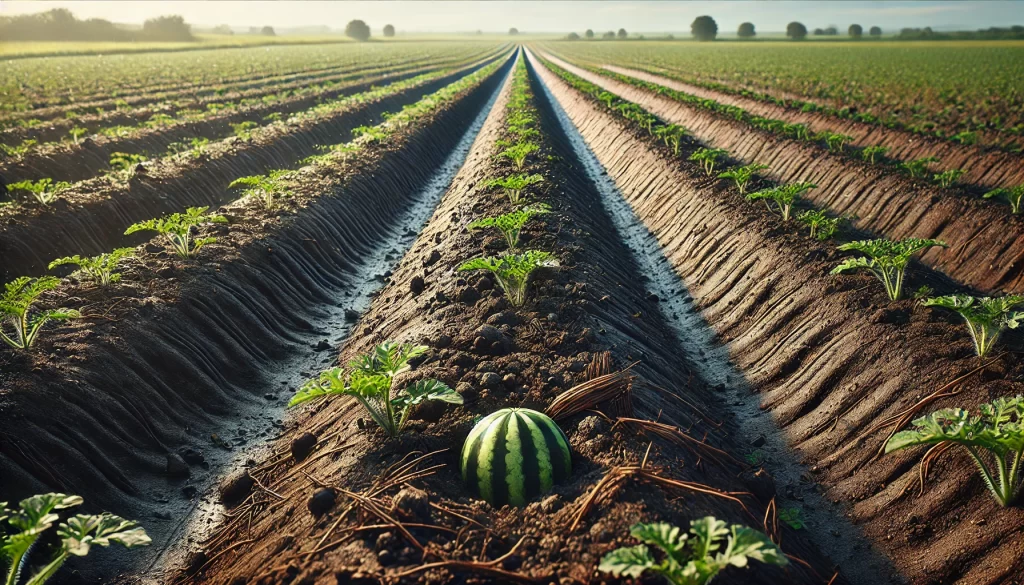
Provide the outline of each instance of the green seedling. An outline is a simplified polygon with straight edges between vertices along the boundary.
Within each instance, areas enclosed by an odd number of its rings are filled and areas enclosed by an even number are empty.
[[[503,188],[510,202],[514,205],[518,205],[523,199],[523,192],[528,186],[543,182],[543,177],[538,174],[528,175],[524,173],[490,180],[486,184],[487,188],[495,187],[499,187]]]
[[[47,206],[54,202],[62,192],[70,188],[71,184],[63,181],[55,183],[49,178],[45,178],[37,181],[26,180],[7,185],[10,190],[27,192],[39,203]]]
[[[950,169],[941,173],[933,174],[933,181],[944,188],[950,187],[953,184],[961,177],[966,174],[966,170],[956,169]]]
[[[518,245],[519,234],[523,226],[531,219],[537,215],[549,213],[551,209],[548,205],[541,203],[522,208],[518,210],[496,217],[484,218],[471,223],[466,227],[471,230],[489,227],[497,228],[503,234],[510,249],[516,249]]]
[[[229,184],[229,188],[247,187],[242,191],[242,195],[258,202],[266,209],[272,209],[277,198],[294,196],[294,194],[288,187],[285,182],[291,175],[291,171],[285,170],[273,170],[269,174],[244,177],[235,180]]]
[[[983,198],[987,199],[1000,198],[1004,198],[1010,205],[1012,214],[1018,214],[1022,212],[1024,199],[1024,184],[1013,188],[998,188],[990,191],[984,194]]]
[[[33,139],[27,139],[17,146],[9,146],[11,145],[0,144],[0,152],[1,152],[13,158],[20,158],[24,156],[34,148],[38,143],[38,141]]]
[[[688,134],[687,130],[683,127],[675,124],[657,126],[654,130],[654,135],[659,138],[668,146],[672,148],[675,156],[679,156],[679,150],[682,139]]]
[[[798,508],[781,508],[778,512],[778,519],[794,530],[800,530],[806,527],[803,517],[802,510]]]
[[[17,508],[8,508],[6,502],[0,502],[0,567],[6,574],[5,585],[42,585],[55,575],[69,557],[86,557],[93,546],[107,547],[113,542],[128,548],[150,545],[151,539],[137,523],[108,513],[96,515],[76,515],[58,525],[56,535],[58,540],[47,561],[39,567],[35,573],[26,578],[23,574],[29,565],[28,558],[37,548],[37,542],[60,518],[57,512],[81,505],[83,501],[82,497],[57,493],[50,493],[33,496],[21,501]]]
[[[25,350],[30,349],[36,340],[43,326],[49,321],[62,321],[81,317],[77,310],[63,308],[36,312],[32,311],[32,306],[41,294],[59,287],[60,279],[53,277],[42,277],[38,278],[20,277],[5,285],[4,293],[0,298],[0,315],[4,320],[0,325],[0,338],[11,347]],[[8,335],[5,324],[15,331],[12,335]]]
[[[793,205],[801,198],[804,193],[817,186],[812,183],[793,183],[773,188],[765,189],[746,195],[747,200],[761,200],[765,201],[767,207],[771,211],[770,201],[776,204],[784,222],[790,220]]]
[[[144,124],[146,127],[155,128],[169,125],[174,123],[175,119],[171,116],[165,113],[155,113]]]
[[[707,176],[711,176],[714,171],[714,168],[719,158],[727,154],[726,149],[714,148],[704,148],[702,147],[691,154],[688,160],[701,163]]]
[[[964,131],[949,137],[953,141],[958,142],[963,145],[972,145],[977,144],[979,138],[977,132],[968,131]]]
[[[924,177],[928,174],[930,165],[939,161],[937,157],[932,156],[900,163],[899,167],[906,171],[911,177],[918,178]]]
[[[51,270],[58,266],[73,265],[78,267],[77,273],[84,274],[99,286],[106,286],[120,280],[120,274],[115,272],[121,261],[134,255],[134,248],[118,248],[110,252],[91,257],[81,257],[77,255],[57,259],[51,262],[47,268]]]
[[[458,271],[483,270],[491,272],[513,306],[519,307],[525,304],[526,292],[529,276],[536,270],[541,268],[558,266],[557,259],[549,253],[541,251],[530,250],[520,254],[509,254],[498,257],[477,258],[460,265]]]
[[[1013,310],[1024,303],[1024,296],[1013,295],[997,298],[981,297],[959,294],[925,299],[921,301],[924,306],[945,308],[959,313],[964,319],[973,340],[978,357],[983,358],[987,355],[1005,329],[1015,329],[1024,322],[1024,311]]]
[[[111,155],[109,162],[110,167],[117,173],[127,177],[132,175],[137,165],[147,160],[146,156],[139,154],[133,154],[120,152],[116,152]]]
[[[539,150],[539,146],[533,143],[525,142],[520,142],[506,148],[496,156],[507,158],[511,160],[515,166],[517,170],[522,170],[526,160],[527,156]]]
[[[824,140],[829,150],[833,152],[842,152],[846,143],[854,140],[854,137],[840,133],[836,133],[829,131],[822,131],[816,135],[816,138],[820,140]]]
[[[361,126],[353,129],[352,134],[355,139],[361,139],[361,141],[370,142],[384,142],[388,136],[388,132],[379,126]]]
[[[674,585],[705,585],[721,572],[731,566],[745,568],[751,559],[773,565],[784,566],[789,562],[781,550],[762,533],[741,525],[727,526],[725,522],[709,516],[691,522],[689,534],[667,523],[637,524],[631,528],[631,535],[644,544],[614,550],[603,557],[598,568],[617,577],[638,579],[645,573],[650,572],[661,576]],[[662,560],[657,560],[648,545],[655,547],[662,552]]]
[[[832,270],[831,275],[859,269],[867,269],[883,283],[890,300],[897,300],[901,297],[906,267],[914,254],[932,247],[949,247],[943,242],[932,239],[907,238],[903,240],[893,241],[883,239],[855,241],[837,247],[842,251],[857,251],[865,256],[849,258]]]
[[[174,213],[161,218],[153,219],[131,225],[126,231],[125,236],[141,231],[155,231],[165,236],[177,255],[184,259],[194,256],[203,246],[217,241],[216,237],[198,238],[192,238],[192,229],[202,225],[212,223],[227,223],[227,219],[219,215],[205,214],[209,207],[196,207],[187,209],[185,213]]]
[[[745,195],[747,186],[752,179],[762,170],[769,169],[768,165],[762,164],[750,164],[719,173],[718,178],[732,179],[734,180],[740,195]]]
[[[69,136],[71,137],[74,144],[79,144],[82,136],[84,136],[89,131],[85,128],[76,126],[72,128],[68,131]]]
[[[964,409],[956,408],[943,409],[913,421],[913,429],[896,433],[885,445],[885,453],[914,446],[947,443],[964,447],[975,462],[987,487],[1001,506],[1008,506],[1016,502],[1021,490],[1020,464],[1024,451],[1024,399],[1019,395],[1013,398],[999,398],[990,403],[979,405],[980,415],[974,416]]]
[[[823,241],[827,240],[833,237],[837,231],[839,225],[843,218],[839,217],[834,218],[828,217],[824,210],[807,210],[796,216],[796,220],[809,227],[811,237]]]
[[[232,123],[231,125],[234,135],[240,139],[248,141],[252,136],[252,131],[259,126],[255,121],[244,121],[237,123]]]
[[[386,342],[377,346],[368,354],[361,356],[349,363],[347,368],[333,368],[322,373],[319,379],[307,382],[289,402],[289,408],[320,397],[343,395],[354,396],[368,412],[373,420],[392,438],[397,437],[403,429],[414,407],[428,399],[454,404],[463,404],[462,396],[442,382],[434,379],[419,380],[402,389],[392,398],[392,388],[394,377],[410,368],[408,360],[423,354],[428,348],[424,346]]]
[[[873,145],[874,146],[868,146],[861,150],[861,155],[863,159],[873,164],[876,162],[877,157],[884,157],[890,149],[889,147]]]

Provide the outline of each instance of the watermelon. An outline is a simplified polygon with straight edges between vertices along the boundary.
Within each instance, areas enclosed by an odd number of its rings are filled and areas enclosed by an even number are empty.
[[[523,408],[508,408],[494,412],[477,423],[468,436],[461,453],[461,470],[463,479],[474,494],[496,507],[506,505],[523,506],[530,500],[549,491],[553,485],[566,480],[571,475],[571,459],[569,443],[565,434],[551,418],[539,412]]]

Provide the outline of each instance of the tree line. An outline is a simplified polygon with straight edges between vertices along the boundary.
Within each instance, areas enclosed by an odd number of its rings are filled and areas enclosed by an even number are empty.
[[[7,41],[189,41],[195,40],[190,27],[181,16],[171,15],[146,20],[141,30],[130,30],[119,27],[107,20],[97,18],[84,20],[79,20],[68,9],[59,8],[40,13],[0,17],[0,39]]]

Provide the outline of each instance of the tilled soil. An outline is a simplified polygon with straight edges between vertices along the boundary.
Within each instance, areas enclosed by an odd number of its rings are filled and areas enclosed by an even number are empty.
[[[553,57],[551,62],[638,105],[665,120],[685,126],[693,136],[710,146],[728,149],[731,156],[746,163],[756,162],[770,165],[765,175],[783,182],[811,182],[818,186],[807,193],[808,200],[837,214],[855,218],[855,226],[888,238],[920,237],[941,239],[951,245],[949,249],[932,249],[922,255],[921,260],[969,286],[991,293],[998,291],[1024,293],[1024,218],[1010,214],[1008,207],[977,198],[938,195],[939,189],[933,186],[922,186],[907,178],[872,165],[836,156],[814,145],[778,137],[733,120],[695,109],[676,101],[587,71]]]
[[[403,382],[433,376],[456,388],[467,401],[464,407],[420,409],[411,429],[397,441],[387,441],[352,400],[325,401],[299,414],[298,427],[279,442],[278,455],[252,473],[268,491],[256,490],[234,513],[236,518],[198,554],[213,561],[193,578],[195,582],[314,583],[402,581],[427,583],[508,581],[583,583],[605,580],[594,570],[602,554],[629,540],[628,527],[637,521],[662,519],[686,526],[687,520],[707,514],[758,527],[775,490],[770,477],[733,459],[732,425],[713,420],[714,397],[685,360],[634,262],[547,110],[543,127],[547,145],[526,172],[542,172],[546,178],[540,199],[551,204],[555,212],[531,223],[521,236],[526,247],[556,252],[561,266],[534,278],[527,307],[513,309],[488,276],[459,273],[454,269],[470,257],[500,251],[503,242],[497,234],[466,231],[469,221],[511,210],[502,193],[484,188],[486,179],[511,171],[510,164],[493,162],[494,141],[502,136],[503,108],[499,101],[465,164],[432,218],[360,324],[365,334],[346,344],[339,361],[343,363],[385,340],[421,342],[431,349]],[[523,406],[542,410],[559,393],[587,378],[587,365],[607,352],[618,369],[634,362],[633,416],[678,426],[697,439],[691,448],[643,439],[594,415],[577,415],[562,422],[574,448],[573,481],[523,509],[495,509],[471,497],[458,476],[457,454],[475,419],[504,406]],[[407,537],[394,527],[359,528],[376,522],[346,515],[343,490],[363,491],[411,452],[435,453],[424,465],[441,465],[430,475],[412,483],[435,507],[411,515],[405,503],[413,489],[392,489],[381,496],[397,517],[411,523]],[[588,493],[612,466],[638,464],[646,457],[650,468],[677,479],[705,484],[712,493],[668,492],[637,481],[584,515],[578,528],[570,529]],[[793,565],[784,573],[762,567],[721,577],[722,583],[824,583],[834,574],[828,561],[799,533],[784,528],[780,534],[786,549],[809,565]],[[288,441],[308,431],[320,438],[308,462],[298,463],[288,453]],[[339,503],[323,516],[313,516],[305,507],[325,485],[337,492]],[[493,567],[513,574],[488,572],[487,567],[451,564],[497,559],[511,554]],[[731,501],[721,491],[744,492]],[[423,562],[443,563],[421,571]],[[279,501],[268,493],[288,494]]]
[[[901,574],[913,583],[1014,584],[1024,561],[1019,554],[1024,516],[1018,508],[1000,509],[987,493],[967,456],[953,450],[933,466],[921,494],[918,483],[919,450],[875,457],[889,429],[865,434],[876,421],[903,410],[937,389],[955,390],[956,395],[938,400],[921,413],[942,407],[974,405],[996,397],[1024,393],[1024,368],[1013,353],[1005,353],[985,368],[979,368],[967,330],[949,314],[916,306],[913,301],[889,302],[872,277],[830,277],[827,272],[839,261],[832,244],[821,244],[783,226],[761,206],[743,202],[734,192],[630,128],[541,67],[541,74],[634,210],[660,242],[705,318],[727,344],[732,358],[763,397],[763,405],[784,428],[793,448],[809,463],[829,499],[849,503],[852,517],[892,560]],[[1009,350],[1020,350],[1020,338],[1009,338]],[[924,274],[912,274],[909,286],[915,288]]]
[[[76,254],[95,255],[124,245],[136,245],[146,240],[147,234],[124,235],[125,229],[133,223],[194,206],[218,206],[239,197],[238,191],[226,187],[235,178],[294,166],[303,158],[318,153],[317,146],[345,142],[355,127],[378,123],[382,114],[400,109],[485,65],[478,64],[379,100],[357,105],[322,119],[308,120],[260,134],[248,141],[230,139],[210,147],[202,159],[165,160],[160,164],[148,165],[126,182],[101,177],[78,184],[50,206],[25,208],[24,212],[4,219],[5,225],[0,226],[0,252],[4,257],[0,278],[7,281],[20,276],[43,274],[52,259]]]
[[[861,147],[872,146],[884,146],[890,148],[885,156],[899,160],[913,160],[933,156],[940,159],[933,167],[941,170],[958,169],[967,171],[961,182],[994,187],[1024,184],[1024,155],[993,150],[982,145],[962,145],[902,130],[831,116],[817,112],[805,112],[780,105],[698,86],[645,71],[613,65],[601,65],[604,69],[726,104],[740,107],[752,114],[793,123],[806,123],[814,132],[825,130],[848,135],[854,138],[849,144]]]
[[[213,231],[220,241],[203,249],[199,260],[182,262],[166,252],[142,250],[123,272],[122,282],[108,292],[71,282],[43,300],[48,303],[80,307],[87,318],[47,331],[33,354],[0,353],[0,421],[0,473],[5,501],[54,490],[84,495],[90,511],[107,510],[140,520],[164,547],[204,496],[196,488],[224,470],[215,467],[231,455],[220,452],[272,436],[284,428],[281,402],[292,389],[271,387],[280,377],[277,368],[312,346],[336,333],[315,326],[351,303],[350,292],[366,284],[352,281],[357,269],[464,135],[468,123],[496,91],[507,65],[414,126],[340,165],[304,168],[304,188],[271,212],[242,205],[222,209],[231,222]],[[352,322],[359,313],[344,314]]]

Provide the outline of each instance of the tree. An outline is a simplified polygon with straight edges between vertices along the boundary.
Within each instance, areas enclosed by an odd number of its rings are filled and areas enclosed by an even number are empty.
[[[383,27],[383,33],[384,37],[390,38],[395,36],[395,30],[394,25],[388,24]]]
[[[697,40],[704,41],[713,41],[717,35],[718,28],[716,23],[712,17],[708,16],[700,16],[695,19],[691,25],[691,33]]]
[[[143,34],[148,40],[163,41],[190,41],[194,39],[191,33],[190,27],[180,15],[171,15],[169,16],[163,16],[151,19],[145,21],[143,27]]]
[[[369,40],[371,33],[369,26],[363,20],[352,20],[346,25],[345,32],[346,36],[347,36],[361,42]]]
[[[513,27],[509,29],[509,33],[508,34],[513,36],[519,34],[518,28]]]
[[[620,28],[617,33],[618,38],[621,39],[625,39],[629,36],[627,32],[624,28]]]
[[[823,36],[825,33],[824,29],[820,28],[816,28],[812,30],[812,35],[817,36]]]
[[[268,25],[261,28],[260,30],[260,34],[266,36],[276,36],[276,33],[273,27]]]
[[[594,38],[594,31],[591,29],[587,29],[585,33],[585,38],[590,39]]]
[[[801,22],[792,22],[787,25],[786,36],[794,40],[803,40],[807,35],[807,28]]]
[[[869,34],[873,37],[880,37],[882,34],[882,30],[880,27],[876,26],[872,26],[870,29]]]
[[[753,24],[749,22],[743,22],[738,28],[737,32],[737,36],[741,38],[750,38],[756,36],[755,28]]]
[[[573,41],[578,40],[581,38],[580,37],[577,33],[573,32],[568,34],[567,39]]]
[[[849,26],[848,33],[850,37],[856,38],[860,38],[863,33],[863,29],[861,25],[857,24],[853,24]]]
[[[607,40],[611,40],[615,39],[615,32],[613,31],[608,31],[602,35],[602,39]]]
[[[226,25],[220,25],[214,28],[212,32],[215,34],[228,35],[232,35],[235,33],[230,26],[225,24]]]
[[[823,34],[829,36],[837,36],[838,34],[838,28],[835,26],[830,26],[825,29]]]

